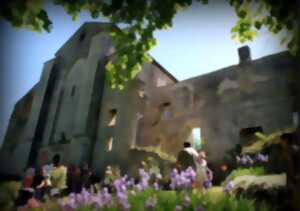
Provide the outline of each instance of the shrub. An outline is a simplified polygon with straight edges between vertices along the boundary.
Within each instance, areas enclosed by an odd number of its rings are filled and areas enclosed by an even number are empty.
[[[18,196],[18,192],[21,186],[21,183],[16,181],[9,181],[11,182],[6,182],[0,183],[0,206],[1,210],[5,211],[6,210],[12,210],[14,205],[14,201],[17,197]]]
[[[264,167],[256,166],[258,167],[241,168],[236,169],[231,172],[227,177],[223,184],[235,179],[236,177],[241,176],[249,175],[258,176],[266,175],[266,171]]]

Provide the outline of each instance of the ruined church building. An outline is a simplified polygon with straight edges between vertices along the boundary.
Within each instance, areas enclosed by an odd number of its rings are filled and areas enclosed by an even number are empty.
[[[129,82],[123,91],[111,89],[105,81],[105,65],[115,52],[108,31],[110,24],[91,22],[83,25],[56,53],[54,58],[45,63],[39,82],[22,98],[15,105],[0,154],[1,174],[20,175],[28,164],[36,164],[44,160],[50,160],[54,154],[60,153],[63,163],[79,165],[86,161],[97,174],[101,174],[107,164],[119,164],[122,170],[126,170],[138,162],[131,154],[134,149],[154,149],[175,158],[182,148],[182,144],[189,139],[192,129],[201,128],[201,138],[210,162],[221,162],[226,154],[258,130],[267,134],[295,126],[296,106],[295,75],[296,70],[293,57],[286,51],[251,61],[249,47],[243,47],[238,50],[239,64],[224,68],[210,73],[185,80],[179,81],[154,60],[143,65],[142,70],[134,80]]]

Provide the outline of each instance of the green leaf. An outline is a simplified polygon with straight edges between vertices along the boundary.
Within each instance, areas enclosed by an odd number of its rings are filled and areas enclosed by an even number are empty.
[[[240,10],[237,15],[238,15],[238,17],[242,18],[242,19],[246,17],[247,16],[247,12],[244,10]]]
[[[255,21],[255,28],[258,30],[261,28],[262,24],[260,21]]]

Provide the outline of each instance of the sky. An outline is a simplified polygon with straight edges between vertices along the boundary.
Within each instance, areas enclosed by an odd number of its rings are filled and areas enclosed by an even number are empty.
[[[158,43],[150,52],[153,58],[155,59],[179,80],[183,80],[223,68],[238,63],[238,58],[237,49],[244,45],[248,45],[251,50],[252,58],[254,59],[286,50],[285,47],[280,45],[280,37],[270,34],[266,29],[262,29],[259,34],[258,38],[251,42],[242,44],[237,43],[231,39],[230,29],[234,24],[237,19],[233,9],[226,2],[215,0],[211,0],[208,5],[202,5],[196,2],[189,8],[179,12],[173,20],[173,25],[170,29],[155,32]],[[88,13],[82,13],[75,22],[66,14],[61,7],[51,5],[47,7],[48,14],[53,23],[53,28],[51,33],[44,32],[40,33],[34,32],[24,29],[19,29],[13,28],[8,22],[0,21],[0,47],[1,51],[0,66],[1,70],[0,85],[1,95],[0,104],[0,143],[1,145],[8,123],[9,119],[15,103],[31,89],[39,80],[44,62],[53,58],[55,53],[74,33],[84,22],[91,21],[103,21],[103,19],[92,19]]]

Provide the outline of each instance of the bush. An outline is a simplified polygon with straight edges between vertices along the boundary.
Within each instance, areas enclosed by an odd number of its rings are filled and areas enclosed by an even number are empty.
[[[271,209],[275,211],[278,210],[291,210],[288,199],[289,199],[289,194],[286,188],[284,187],[276,187],[268,189],[263,189],[259,186],[253,185],[248,188],[248,189],[243,191],[240,195],[244,198],[251,199],[255,199],[257,206],[261,208],[267,204],[269,205],[269,208],[273,208]]]
[[[21,183],[16,181],[9,181],[11,182],[6,182],[0,183],[0,205],[1,211],[12,210],[13,210],[14,204],[14,202],[18,195],[18,192],[21,186]]]
[[[223,184],[235,179],[236,177],[241,176],[249,175],[258,176],[266,175],[267,173],[264,167],[256,166],[258,167],[241,168],[236,169],[231,172],[227,177]]]

